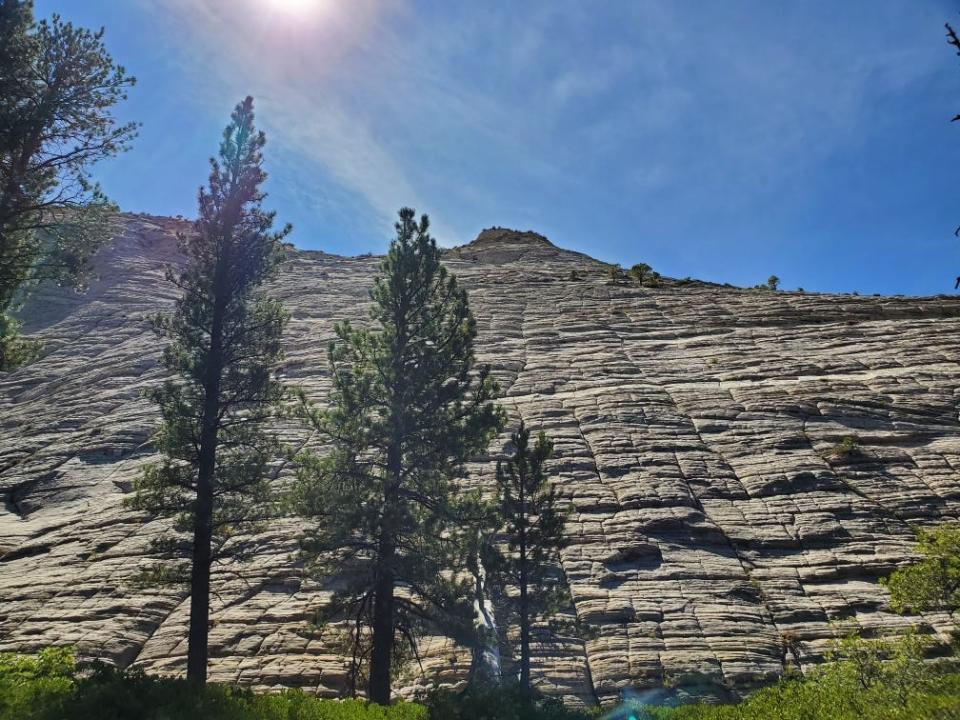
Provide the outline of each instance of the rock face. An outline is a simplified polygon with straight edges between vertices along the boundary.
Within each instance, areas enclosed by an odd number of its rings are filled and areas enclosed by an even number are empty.
[[[562,563],[577,615],[592,632],[539,648],[534,673],[549,692],[590,703],[615,701],[624,691],[645,692],[668,681],[697,693],[743,690],[778,676],[788,664],[817,662],[830,642],[832,619],[854,621],[867,631],[894,630],[919,621],[890,614],[878,578],[912,557],[911,525],[957,519],[960,512],[958,417],[960,299],[860,297],[747,290],[666,280],[656,289],[609,282],[603,263],[555,247],[540,235],[493,229],[446,257],[467,288],[480,328],[479,357],[494,366],[510,418],[545,430],[556,440],[555,482],[573,505]],[[46,357],[0,379],[0,651],[28,651],[51,644],[76,644],[83,654],[161,672],[180,672],[184,665],[188,601],[183,590],[138,589],[129,580],[149,558],[151,538],[163,528],[121,505],[142,465],[153,457],[149,438],[158,413],[139,393],[161,378],[158,344],[145,319],[171,306],[175,290],[163,280],[164,264],[178,262],[173,234],[188,227],[172,219],[125,215],[124,231],[99,259],[100,278],[84,297],[48,290],[29,306],[26,329],[45,341]],[[296,685],[331,695],[343,688],[345,664],[330,641],[307,623],[327,596],[302,578],[295,558],[302,521],[289,519],[256,536],[257,555],[245,564],[215,569],[210,678],[265,688]],[[292,314],[284,375],[321,402],[328,387],[325,351],[335,320],[364,321],[377,260],[294,251],[274,287]],[[423,671],[412,666],[396,683],[408,695],[431,679],[462,680],[470,652],[436,636],[423,644]],[[467,482],[490,486],[501,437],[487,457],[470,464]],[[950,618],[931,614],[918,622],[945,638]],[[306,440],[302,427],[283,428],[291,444]],[[844,437],[856,437],[852,452],[838,449]],[[278,483],[290,471],[278,466]]]

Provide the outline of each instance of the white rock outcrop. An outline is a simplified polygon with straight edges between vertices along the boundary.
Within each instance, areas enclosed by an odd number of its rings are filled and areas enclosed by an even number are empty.
[[[538,649],[534,673],[549,692],[593,703],[671,683],[701,693],[741,690],[780,675],[787,663],[815,663],[830,642],[832,619],[854,621],[868,631],[895,630],[916,622],[944,638],[951,624],[947,616],[904,618],[890,613],[878,579],[913,556],[911,527],[960,517],[960,365],[960,298],[865,297],[762,291],[666,280],[657,289],[610,282],[602,262],[556,248],[540,235],[495,229],[447,255],[447,263],[467,287],[480,330],[479,359],[494,366],[510,418],[547,431],[556,441],[555,480],[574,508],[562,562],[578,615],[593,632]],[[148,315],[170,308],[175,291],[163,278],[164,264],[177,262],[174,233],[189,227],[179,220],[125,215],[123,234],[98,258],[99,278],[85,296],[47,289],[28,306],[25,329],[46,343],[44,358],[0,379],[0,651],[28,651],[51,644],[76,644],[83,654],[161,672],[179,672],[184,666],[188,602],[183,591],[136,588],[129,583],[161,526],[121,506],[143,464],[152,457],[150,438],[158,413],[140,392],[162,377]],[[294,685],[332,695],[343,688],[345,665],[330,642],[307,625],[326,595],[304,581],[295,557],[301,522],[290,518],[255,538],[260,550],[251,563],[215,570],[210,679],[268,688]],[[378,257],[347,258],[300,251],[292,253],[273,289],[292,311],[284,374],[321,402],[327,387],[326,349],[336,319],[364,322]],[[431,679],[455,681],[466,673],[471,653],[438,636],[423,643],[423,664],[400,677],[397,689],[408,695]],[[496,448],[470,465],[468,483],[491,484]],[[845,455],[833,451],[846,436],[856,436],[860,451]],[[293,423],[283,431],[292,444],[307,438]]]

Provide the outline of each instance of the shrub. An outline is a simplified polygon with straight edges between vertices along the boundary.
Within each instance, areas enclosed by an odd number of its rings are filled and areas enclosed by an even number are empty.
[[[524,695],[518,683],[499,685],[481,685],[469,687],[463,692],[454,692],[447,690],[433,690],[423,700],[430,710],[430,720],[588,720],[601,717],[599,709],[580,710],[566,707],[559,700],[538,695],[531,698]]]
[[[834,720],[923,720],[960,717],[960,674],[945,672],[943,666],[923,661],[924,640],[911,633],[898,640],[865,640],[849,634],[836,641],[828,663],[813,670],[807,679],[790,678],[758,691],[742,702],[734,705],[690,705],[673,708],[629,708],[630,715],[610,715],[617,720],[631,716],[641,720]]]
[[[827,451],[826,456],[842,460],[855,458],[863,454],[857,436],[853,435],[849,435],[844,437]]]
[[[629,271],[629,276],[640,284],[642,285],[645,279],[652,271],[651,266],[645,263],[637,263],[632,266]]]
[[[149,676],[141,672],[96,665],[80,676],[71,650],[49,648],[34,656],[0,655],[0,720],[599,720],[801,720],[922,720],[960,718],[960,674],[951,672],[949,663],[924,661],[927,640],[911,632],[899,639],[861,639],[850,633],[837,639],[826,664],[812,670],[806,678],[790,677],[758,691],[738,704],[712,705],[703,703],[672,707],[648,707],[631,701],[612,709],[572,709],[552,698],[524,696],[517,684],[472,687],[461,693],[437,689],[423,697],[423,704],[400,702],[385,708],[359,700],[320,700],[300,690],[263,694],[220,684],[199,688],[183,680]]]
[[[67,648],[47,648],[35,656],[0,654],[0,720],[14,720],[49,717],[57,713],[74,690],[73,675],[76,667],[73,651]]]
[[[72,651],[64,649],[43,650],[36,656],[0,655],[0,720],[428,720],[427,708],[419,704],[400,702],[385,708],[355,699],[341,701],[316,698],[298,689],[278,693],[258,694],[248,690],[225,685],[211,685],[201,688],[182,679],[148,676],[140,670],[121,670],[102,664],[94,664],[84,676],[78,674]]]
[[[645,285],[652,286],[658,286],[661,278],[661,274],[653,270],[651,266],[645,263],[639,263],[634,265],[627,271],[630,278],[638,282],[641,286]]]
[[[619,264],[615,264],[608,267],[608,276],[611,282],[616,283],[622,282],[626,279],[626,275]]]
[[[917,551],[923,558],[919,561],[899,568],[887,579],[880,581],[887,586],[891,594],[891,606],[896,612],[910,613],[934,610],[942,610],[953,613],[960,609],[960,524],[947,524],[932,530],[922,529],[917,530]],[[960,641],[960,629],[954,631],[954,642]]]
[[[775,275],[771,275],[765,283],[760,284],[753,286],[753,289],[760,290],[777,291],[779,287],[780,281],[779,277]]]

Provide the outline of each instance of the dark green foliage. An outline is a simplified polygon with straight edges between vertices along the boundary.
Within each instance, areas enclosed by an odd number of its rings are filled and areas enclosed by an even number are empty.
[[[917,552],[923,557],[920,561],[898,569],[885,582],[891,594],[891,607],[898,612],[911,613],[934,610],[943,610],[954,612],[960,610],[960,524],[944,525],[932,530],[920,529],[917,534],[918,539]]]
[[[568,544],[563,532],[567,513],[561,510],[555,487],[547,479],[546,464],[553,454],[553,444],[542,431],[531,446],[529,429],[521,422],[518,431],[510,437],[515,450],[513,456],[497,464],[498,519],[502,524],[499,535],[505,543],[506,548],[488,544],[484,559],[494,592],[495,604],[502,612],[506,622],[518,624],[520,629],[519,647],[520,687],[527,693],[531,692],[530,664],[533,627],[538,620],[542,626],[548,618],[569,604],[570,599],[568,587],[558,566],[560,550]],[[542,627],[542,632],[548,633],[549,627]]]
[[[21,322],[10,312],[0,312],[0,372],[12,370],[38,357],[42,350],[42,344],[38,341],[30,340],[20,335]],[[19,308],[12,302],[8,304],[8,309],[15,310]]]
[[[645,263],[639,263],[633,265],[628,272],[629,277],[634,280],[640,285],[657,286],[661,278],[660,273],[653,270],[651,266]]]
[[[558,700],[544,697],[532,697],[516,683],[491,685],[472,685],[462,692],[439,690],[429,693],[423,701],[430,709],[430,720],[588,720],[605,716],[599,708],[577,709],[566,707]]]
[[[0,370],[10,369],[34,356],[39,347],[18,338],[18,325],[10,317],[25,292],[42,279],[82,287],[87,272],[89,256],[110,236],[109,206],[89,175],[92,165],[125,149],[136,133],[136,123],[118,124],[110,112],[135,81],[106,53],[102,30],[95,32],[75,27],[55,14],[51,20],[34,23],[32,1],[0,0]]]
[[[642,285],[644,280],[652,271],[651,265],[644,263],[636,263],[629,270],[629,276],[640,284]]]
[[[98,664],[79,672],[68,649],[48,649],[35,656],[0,655],[0,720],[428,720],[622,720],[910,720],[946,720],[960,717],[960,674],[955,673],[955,660],[935,663],[923,660],[926,642],[912,633],[899,640],[863,640],[851,634],[837,640],[827,664],[811,670],[807,678],[792,677],[758,691],[736,705],[646,706],[635,700],[613,708],[576,710],[548,698],[530,698],[517,684],[472,686],[462,693],[439,689],[426,695],[424,705],[401,702],[388,707],[367,704],[358,700],[319,700],[297,689],[261,695],[230,686],[212,685],[202,688],[182,680],[147,676],[139,671],[121,671]]]
[[[211,160],[210,188],[199,190],[199,216],[192,234],[180,236],[181,248],[187,259],[185,268],[169,269],[167,278],[183,292],[172,315],[154,319],[159,336],[169,339],[161,363],[174,376],[148,394],[159,405],[163,423],[155,437],[156,449],[164,456],[161,462],[146,467],[131,503],[134,508],[176,519],[176,530],[192,534],[192,539],[174,538],[158,549],[169,559],[147,571],[148,580],[183,579],[190,564],[191,621],[188,675],[199,682],[205,677],[209,576],[211,563],[217,560],[238,528],[268,517],[273,509],[266,465],[278,454],[277,442],[264,429],[264,422],[276,415],[284,390],[273,374],[281,355],[280,339],[288,316],[280,304],[260,290],[283,256],[282,238],[290,231],[271,232],[275,214],[262,211],[262,150],[266,138],[254,128],[253,101],[249,97],[237,106],[225,131],[217,160]],[[190,548],[189,563],[176,550],[185,546]]]
[[[615,284],[620,283],[626,280],[627,276],[619,264],[616,264],[608,266],[608,276],[610,281]]]
[[[767,280],[766,283],[760,284],[753,286],[753,289],[758,290],[777,291],[779,287],[780,281],[779,277],[775,275],[771,275]]]
[[[137,670],[121,671],[105,665],[94,665],[81,673],[74,662],[72,653],[65,648],[42,651],[38,657],[0,655],[0,720],[426,720],[429,711],[421,705],[401,702],[389,707],[370,705],[358,700],[320,700],[297,689],[268,694],[256,694],[244,689],[221,685],[200,686],[178,679],[148,676]]]
[[[56,715],[74,689],[73,675],[75,668],[73,652],[66,648],[49,648],[43,650],[36,656],[0,654],[0,720],[17,720],[33,718],[48,718]]]
[[[843,437],[842,440],[832,447],[829,452],[829,455],[837,459],[848,460],[856,458],[862,455],[862,450],[860,446],[858,438],[852,435]]]
[[[938,665],[923,661],[924,642],[913,634],[898,640],[863,640],[851,634],[837,641],[827,664],[814,669],[807,679],[787,679],[755,693],[737,705],[691,705],[674,708],[627,707],[608,716],[613,720],[625,720],[631,716],[639,720],[819,720],[928,720],[960,717],[960,674],[948,672],[949,664]]]
[[[353,689],[366,677],[369,698],[384,704],[389,700],[391,671],[404,659],[394,648],[415,651],[415,641],[424,623],[453,623],[448,632],[467,633],[472,626],[471,581],[450,573],[464,566],[482,514],[479,499],[456,488],[464,460],[484,449],[502,424],[501,411],[492,401],[496,389],[487,367],[476,368],[473,345],[477,330],[465,292],[440,263],[440,251],[429,233],[426,215],[417,224],[412,209],[402,209],[395,236],[373,288],[372,329],[339,323],[329,353],[333,385],[327,412],[308,411],[310,422],[333,445],[328,455],[302,457],[296,497],[301,512],[318,520],[314,531],[304,544],[310,571],[322,578],[338,577],[336,598],[322,621],[346,621],[349,626],[343,638],[352,661]]]

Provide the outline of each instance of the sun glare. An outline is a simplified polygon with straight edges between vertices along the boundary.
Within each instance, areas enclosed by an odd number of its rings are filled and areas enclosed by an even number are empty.
[[[314,10],[318,5],[320,0],[269,0],[270,4],[278,10],[285,12],[289,14],[304,15]]]

